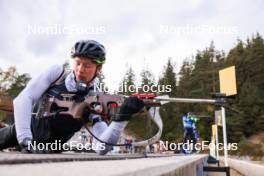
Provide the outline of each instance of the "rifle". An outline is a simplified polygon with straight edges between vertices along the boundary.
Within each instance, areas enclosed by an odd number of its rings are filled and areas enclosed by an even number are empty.
[[[44,118],[48,118],[58,114],[68,115],[74,118],[80,119],[82,118],[83,110],[88,107],[88,111],[95,114],[99,114],[105,121],[109,122],[110,120],[115,118],[121,105],[124,101],[127,96],[121,95],[113,95],[106,93],[92,93],[85,97],[85,98],[82,102],[71,100],[71,94],[63,94],[63,99],[59,99],[54,97],[44,97],[45,100],[43,102],[42,107],[39,108],[37,113],[31,113],[34,115],[38,115]],[[132,143],[132,145],[137,146],[142,146],[154,143],[160,138],[162,131],[163,123],[159,114],[159,106],[162,104],[158,101],[154,101],[155,94],[134,94],[131,96],[136,96],[144,101],[146,107],[149,109],[148,112],[151,118],[158,127],[158,132],[154,136],[147,140]],[[13,112],[13,101],[11,97],[5,96],[0,96],[0,110],[8,112]],[[99,141],[106,144],[116,146],[124,146],[128,144],[110,144],[99,139],[90,131],[86,124],[83,125],[93,137]]]
[[[55,115],[58,113],[67,115],[71,115],[74,118],[81,118],[84,109],[88,108],[90,113],[98,114],[102,116],[108,122],[111,118],[114,119],[116,114],[118,113],[118,109],[124,101],[127,96],[121,95],[113,95],[106,93],[91,92],[94,94],[89,94],[89,96],[86,96],[84,100],[80,102],[72,101],[59,100],[59,99],[53,97],[49,99],[46,108],[43,115],[44,117],[47,116],[47,117]],[[221,105],[225,103],[224,99],[216,97],[216,99],[197,99],[175,98],[171,98],[167,95],[163,96],[157,96],[152,93],[147,93],[139,94],[137,93],[130,96],[135,96],[139,98],[144,102],[146,109],[148,109],[149,116],[153,122],[158,126],[158,132],[154,136],[146,140],[132,143],[133,146],[145,146],[154,143],[160,139],[162,133],[163,123],[159,113],[160,106],[167,103],[172,102],[197,103],[209,103],[217,105]],[[92,133],[89,129],[85,123],[84,126],[91,135],[97,140],[108,145],[117,146],[124,146],[128,144],[112,144],[101,140]],[[57,110],[59,106],[59,111],[50,111],[54,105]]]
[[[48,118],[58,114],[69,115],[74,118],[81,119],[84,109],[87,108],[90,113],[98,114],[102,116],[104,120],[108,121],[116,116],[118,109],[124,101],[127,96],[121,95],[113,95],[106,93],[102,93],[94,92],[86,97],[81,101],[75,101],[70,97],[73,95],[67,94],[63,95],[61,99],[56,98],[47,96],[42,107],[39,110],[37,114],[41,114],[41,117]],[[218,105],[222,105],[226,102],[222,97],[214,99],[197,99],[175,98],[171,98],[167,95],[163,96],[157,96],[154,94],[133,94],[130,96],[136,96],[144,101],[145,106],[148,110],[151,120],[156,124],[158,128],[158,132],[152,137],[146,140],[132,143],[133,146],[145,146],[154,143],[160,139],[162,133],[163,123],[159,113],[160,105],[170,102],[198,103],[208,103]],[[93,137],[100,142],[104,143],[108,145],[117,146],[124,146],[128,144],[112,144],[101,140],[92,133],[89,129],[85,123],[84,126]],[[2,107],[7,107],[8,111],[12,111],[10,101],[3,101],[4,99],[0,102],[4,102],[4,106],[0,107],[0,111]],[[5,105],[9,104],[9,106]]]
[[[90,94],[84,98],[82,102],[72,100],[70,95],[64,95],[62,100],[54,97],[50,97],[45,101],[46,103],[40,111],[42,117],[50,117],[58,114],[65,115],[69,115],[73,117],[78,119],[82,118],[82,115],[85,108],[91,113],[100,115],[104,120],[108,122],[112,119],[115,119],[118,113],[120,107],[124,101],[128,96],[120,95],[113,95],[106,93],[94,93]],[[158,132],[152,137],[146,140],[132,143],[133,146],[143,146],[155,143],[160,138],[162,133],[163,123],[159,114],[159,109],[161,105],[161,102],[155,100],[155,94],[134,94],[130,96],[135,96],[143,100],[143,101],[152,121],[156,124],[158,128]],[[91,132],[85,123],[84,126],[91,135],[97,140],[108,145],[117,146],[124,146],[129,144],[113,144],[102,141]]]

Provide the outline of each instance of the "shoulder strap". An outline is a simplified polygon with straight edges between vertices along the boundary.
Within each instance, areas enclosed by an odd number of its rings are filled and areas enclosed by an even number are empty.
[[[70,72],[70,70],[64,65],[63,64],[63,69],[61,73],[57,79],[50,84],[50,87],[53,87],[54,85],[58,85],[62,83],[62,81],[64,81],[66,77]]]
[[[36,117],[40,118],[42,115],[43,101],[45,104],[47,92],[54,87],[54,86],[59,85],[64,81],[66,77],[70,72],[70,71],[65,65],[64,63],[63,68],[63,69],[61,73],[56,80],[54,80],[42,95],[42,96],[37,103],[36,102],[33,108],[33,112],[32,114],[36,115]]]

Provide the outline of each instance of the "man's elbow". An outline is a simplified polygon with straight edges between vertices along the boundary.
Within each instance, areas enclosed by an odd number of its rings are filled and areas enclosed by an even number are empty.
[[[99,148],[98,146],[93,150],[99,155],[104,155],[108,153],[108,152],[112,150],[113,147],[108,145],[103,144],[105,143],[96,143],[97,146],[99,144],[100,146]]]
[[[104,155],[108,153],[110,151],[102,150],[95,150],[95,152],[99,155]]]

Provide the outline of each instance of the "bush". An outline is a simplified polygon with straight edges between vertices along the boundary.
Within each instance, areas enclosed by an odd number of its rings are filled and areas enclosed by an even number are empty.
[[[263,143],[259,144],[253,144],[249,142],[246,138],[241,138],[243,139],[239,142],[238,147],[238,156],[248,156],[252,157],[253,160],[261,160],[262,157],[264,157],[264,145]]]

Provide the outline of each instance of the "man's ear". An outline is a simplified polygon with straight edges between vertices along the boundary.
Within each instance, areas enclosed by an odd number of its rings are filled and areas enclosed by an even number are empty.
[[[100,75],[102,70],[102,65],[98,65],[100,66],[97,66],[97,73],[95,74]]]

